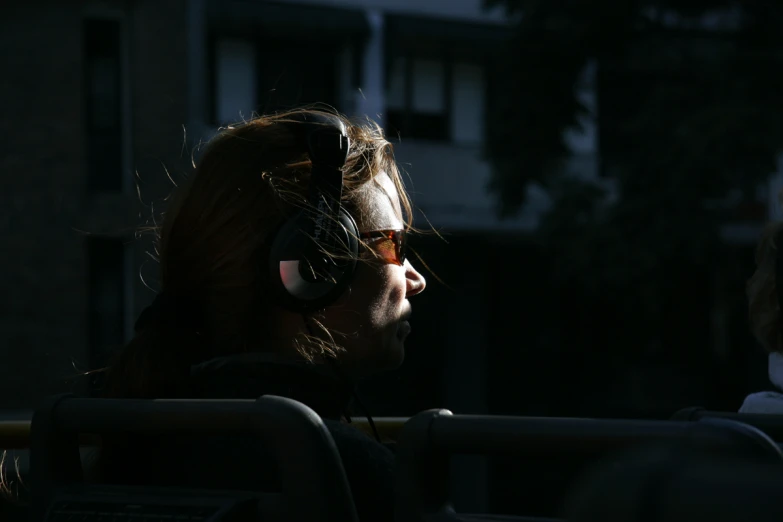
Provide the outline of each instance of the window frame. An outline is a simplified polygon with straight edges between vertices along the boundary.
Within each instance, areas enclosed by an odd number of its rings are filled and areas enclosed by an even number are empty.
[[[134,190],[132,161],[132,129],[131,64],[130,38],[127,16],[123,9],[112,9],[96,6],[88,6],[82,13],[80,30],[82,67],[81,78],[83,83],[82,94],[82,133],[86,190],[92,193],[114,193],[129,194]],[[94,137],[102,133],[91,127],[91,107],[94,101],[89,88],[90,80],[89,76],[87,38],[87,27],[89,22],[102,22],[117,23],[118,39],[117,60],[118,64],[117,79],[117,87],[119,91],[117,95],[117,156],[116,173],[95,172],[92,162],[93,150],[103,150],[101,146],[96,146]],[[107,174],[115,177],[111,183],[98,183]]]
[[[270,109],[274,111],[290,108],[290,105],[270,103],[266,98],[270,92],[265,89],[265,83],[268,79],[264,74],[264,58],[270,54],[281,54],[277,49],[284,48],[290,43],[303,46],[316,45],[319,41],[314,35],[311,40],[292,36],[287,39],[272,36],[268,37],[248,35],[244,32],[213,30],[207,36],[207,113],[208,123],[212,125],[224,125],[228,122],[219,121],[217,111],[218,107],[217,92],[218,81],[217,58],[218,42],[225,39],[245,41],[253,47],[255,55],[254,67],[255,83],[255,107],[251,109],[252,114],[267,113]],[[318,100],[317,103],[336,108],[342,112],[347,112],[348,107],[340,107],[346,102],[341,81],[344,77],[348,78],[351,90],[358,89],[361,76],[361,61],[364,50],[361,41],[353,36],[332,40],[331,50],[328,54],[332,63],[331,84],[323,87],[331,95],[329,100]],[[350,63],[351,70],[346,76],[341,69],[345,63],[343,54],[347,46],[352,51]],[[316,102],[294,102],[295,107]]]

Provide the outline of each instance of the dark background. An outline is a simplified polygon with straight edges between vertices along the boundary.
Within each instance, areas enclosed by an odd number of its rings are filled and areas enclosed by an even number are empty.
[[[414,320],[404,368],[361,385],[373,416],[408,416],[428,408],[447,407],[457,412],[526,415],[666,418],[680,408],[698,405],[717,410],[736,410],[747,393],[767,388],[766,357],[749,333],[744,286],[753,269],[754,246],[764,223],[776,213],[774,184],[783,137],[783,4],[758,1],[577,1],[489,0],[484,7],[502,11],[503,23],[491,25],[414,13],[386,13],[386,70],[394,57],[459,55],[481,63],[486,77],[484,136],[477,152],[492,168],[486,189],[493,199],[499,225],[482,229],[434,224],[441,233],[411,238],[411,245],[427,264],[428,290],[414,300]],[[337,49],[354,49],[351,75],[345,80],[355,93],[362,89],[362,50],[370,37],[366,14],[357,7],[257,1],[163,1],[55,2],[6,2],[0,9],[0,233],[0,355],[0,408],[30,408],[46,393],[90,388],[84,373],[101,367],[108,355],[128,338],[135,317],[154,295],[156,266],[149,258],[150,238],[137,235],[138,226],[165,209],[170,183],[189,172],[190,151],[216,127],[214,42],[227,35],[256,42],[258,112],[321,101],[348,113],[357,112],[336,89]],[[385,124],[405,157],[405,141],[448,146],[449,114],[420,113],[409,106],[384,111]],[[591,118],[597,135],[597,176],[582,175],[567,166],[574,155],[565,134],[587,132],[586,118]],[[504,228],[530,204],[529,186],[544,192],[552,203],[531,228]],[[497,510],[513,502],[495,486],[506,480],[502,464],[493,464]],[[454,184],[448,170],[421,174],[411,162],[411,176],[438,176],[434,188]],[[592,71],[593,106],[580,97],[585,71]]]

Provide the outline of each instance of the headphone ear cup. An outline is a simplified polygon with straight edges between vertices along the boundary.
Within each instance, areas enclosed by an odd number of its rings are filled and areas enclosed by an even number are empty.
[[[313,239],[306,234],[311,218],[303,211],[285,222],[281,226],[274,234],[268,252],[267,270],[269,282],[276,293],[280,305],[292,311],[301,313],[321,309],[335,302],[349,286],[355,273],[359,249],[358,229],[354,220],[348,213],[341,209],[338,216],[340,226],[335,227],[335,233],[341,235],[336,243],[340,245],[339,251],[334,253],[326,264],[325,277],[316,277],[305,253],[312,250]]]

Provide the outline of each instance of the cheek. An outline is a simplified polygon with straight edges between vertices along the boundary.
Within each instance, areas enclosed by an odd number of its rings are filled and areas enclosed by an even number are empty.
[[[380,267],[360,266],[350,292],[345,301],[345,308],[353,311],[352,316],[361,322],[353,325],[366,331],[382,328],[391,322],[396,321],[399,308],[405,297],[405,280],[399,281],[397,266],[392,265],[384,265]]]
[[[366,325],[372,328],[382,325],[385,321],[391,304],[395,299],[394,295],[393,280],[385,267],[377,268],[366,267],[361,273],[362,277],[357,277],[354,287],[356,291],[357,302],[355,303],[359,308],[360,314],[366,318],[370,324]]]
[[[389,305],[395,307],[396,310],[406,298],[406,282],[403,271],[396,266],[390,266],[394,273],[389,277],[386,288],[387,288],[386,298]]]

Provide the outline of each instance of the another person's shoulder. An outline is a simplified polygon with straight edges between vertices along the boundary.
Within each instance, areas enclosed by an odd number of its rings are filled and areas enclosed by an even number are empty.
[[[765,391],[752,394],[746,397],[739,411],[741,413],[772,414],[783,414],[783,393],[771,391]]]
[[[778,352],[772,352],[768,358],[768,377],[770,382],[776,391],[764,391],[756,393],[747,396],[739,412],[744,413],[775,414],[783,414],[783,385],[783,354]]]

